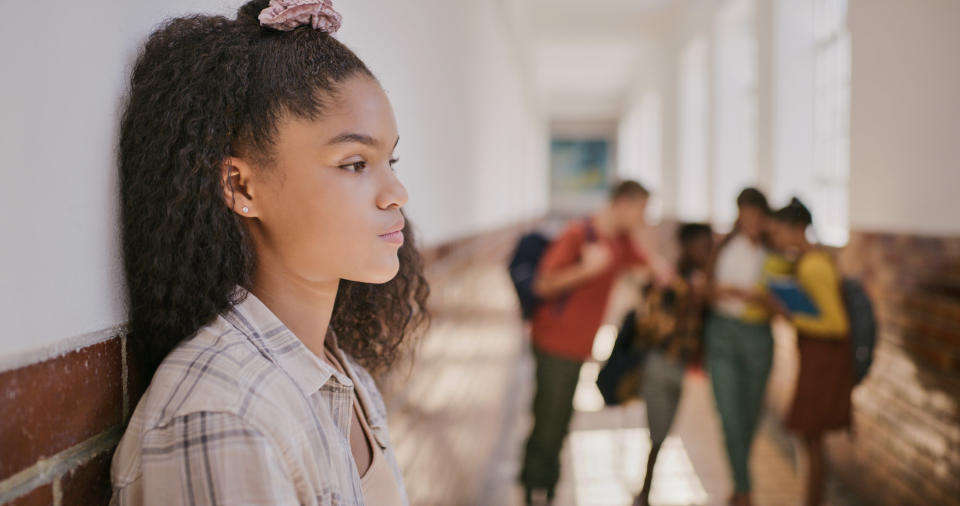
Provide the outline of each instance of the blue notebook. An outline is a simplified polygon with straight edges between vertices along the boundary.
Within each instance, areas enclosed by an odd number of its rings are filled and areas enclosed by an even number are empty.
[[[816,317],[820,315],[819,309],[809,296],[797,283],[793,278],[779,278],[769,281],[768,285],[773,295],[793,314],[803,314]]]

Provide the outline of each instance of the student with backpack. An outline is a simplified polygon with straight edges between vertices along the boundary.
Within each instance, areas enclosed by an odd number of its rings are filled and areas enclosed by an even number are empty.
[[[651,283],[644,287],[642,300],[633,320],[636,330],[636,339],[648,349],[640,375],[640,389],[645,402],[651,445],[642,489],[634,500],[634,506],[648,506],[653,473],[661,447],[673,422],[681,396],[685,370],[688,364],[696,358],[702,342],[702,327],[706,298],[706,271],[709,265],[713,246],[713,234],[710,226],[705,224],[685,224],[680,227],[678,237],[681,248],[681,256],[677,265],[679,275],[669,285],[661,287]]]
[[[536,366],[536,391],[533,404],[534,425],[526,444],[520,480],[524,486],[527,504],[532,504],[535,490],[545,492],[548,503],[552,501],[560,473],[560,453],[573,411],[573,399],[582,363],[590,356],[595,335],[602,321],[611,289],[618,275],[631,266],[647,264],[647,257],[631,238],[633,232],[643,225],[649,192],[635,180],[620,183],[612,190],[608,204],[593,216],[572,222],[544,251],[535,268],[536,275],[526,279],[537,301],[531,309],[533,350]]]
[[[805,504],[809,506],[821,505],[826,474],[823,444],[823,435],[828,431],[849,428],[851,416],[851,392],[854,382],[854,362],[851,358],[850,321],[845,305],[842,279],[830,254],[808,241],[806,232],[812,221],[811,212],[798,200],[794,198],[789,205],[773,214],[770,229],[771,240],[775,248],[797,258],[795,269],[796,283],[800,291],[809,299],[811,310],[791,312],[779,299],[771,297],[770,306],[786,317],[797,329],[800,366],[793,402],[786,423],[787,427],[801,437],[808,457],[808,467]]]

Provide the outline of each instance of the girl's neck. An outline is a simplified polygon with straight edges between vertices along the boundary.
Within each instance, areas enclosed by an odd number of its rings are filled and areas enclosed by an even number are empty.
[[[250,291],[265,304],[296,337],[321,360],[324,358],[324,345],[331,318],[339,284],[339,279],[319,282],[308,281],[282,269],[271,269],[261,262],[254,276],[253,285]]]

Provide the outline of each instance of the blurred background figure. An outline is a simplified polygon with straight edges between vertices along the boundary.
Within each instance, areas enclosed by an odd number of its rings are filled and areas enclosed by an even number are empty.
[[[543,491],[547,502],[552,502],[560,475],[560,454],[573,410],[573,400],[583,362],[590,357],[594,340],[603,318],[614,281],[625,269],[647,264],[646,255],[640,245],[634,243],[633,236],[644,224],[644,215],[650,193],[636,181],[626,181],[616,185],[610,194],[609,203],[591,216],[572,221],[560,235],[551,241],[538,264],[534,284],[534,292],[542,300],[534,312],[531,332],[535,362],[536,383],[533,404],[533,428],[527,442],[520,479],[524,486],[526,504],[532,504],[534,491]]]
[[[734,400],[750,389],[750,405],[724,405],[723,385],[716,389],[708,336],[704,375],[685,370],[677,411],[650,473],[646,469],[652,433],[645,400],[607,408],[595,379],[650,272],[625,272],[596,293],[593,335],[583,335],[564,398],[574,398],[553,496],[554,505],[629,505],[649,475],[651,505],[752,503],[797,504],[821,489],[824,504],[958,504],[960,481],[960,203],[955,195],[960,183],[960,3],[953,0],[590,0],[333,0],[345,22],[337,37],[375,71],[398,119],[397,176],[411,195],[404,211],[418,229],[435,322],[417,349],[402,349],[404,358],[391,374],[378,379],[388,409],[390,439],[412,505],[521,505],[526,498],[521,476],[536,384],[536,339],[525,326],[506,264],[520,237],[537,229],[550,239],[605,206],[618,181],[635,180],[651,193],[635,241],[642,244],[656,273],[679,261],[678,224],[705,223],[721,236],[735,230],[740,191],[752,186],[777,210],[796,196],[814,219],[801,233],[795,224],[787,249],[799,255],[803,236],[814,248],[795,263],[786,260],[786,276],[829,315],[821,273],[828,251],[835,277],[859,280],[876,313],[870,371],[849,393],[850,431],[833,431],[816,402],[806,401],[812,348],[848,346],[812,332],[798,312],[756,320],[760,363],[747,386],[733,388]],[[127,77],[143,41],[165,18],[196,12],[231,15],[240,3],[215,0],[94,0],[46,4],[41,17],[33,3],[8,1],[0,41],[0,131],[2,226],[0,378],[0,504],[105,503],[109,458],[146,385],[129,353],[118,228],[116,141]],[[724,411],[754,415],[729,438]],[[739,246],[756,260],[762,241],[749,240]],[[849,387],[823,376],[841,397]],[[735,465],[727,452],[733,439],[739,441]],[[368,324],[378,325],[378,308],[370,305]],[[851,337],[857,326],[845,299]],[[752,305],[734,298],[719,306]]]
[[[807,475],[805,505],[814,506],[822,504],[826,474],[823,441],[825,432],[850,428],[851,394],[854,378],[849,335],[850,325],[844,300],[841,276],[830,253],[809,241],[807,233],[813,219],[810,212],[802,202],[794,198],[789,204],[772,215],[771,242],[773,247],[796,258],[794,270],[797,285],[811,302],[810,311],[787,306],[775,297],[771,298],[775,310],[789,320],[796,329],[799,354],[799,373],[791,408],[786,423],[787,427],[801,437],[807,454]]]
[[[708,296],[707,274],[713,252],[713,232],[708,224],[682,224],[679,229],[680,256],[677,267],[678,276],[667,286],[658,286],[652,283],[646,284],[633,322],[637,327],[637,338],[648,348],[641,372],[641,395],[645,402],[650,436],[650,448],[644,475],[643,486],[634,501],[635,506],[649,505],[653,474],[660,450],[674,419],[680,400],[686,366],[696,359],[701,351],[703,318]]]
[[[730,502],[738,506],[750,505],[751,482],[748,462],[755,433],[760,416],[773,357],[773,338],[770,322],[770,313],[763,303],[766,278],[773,267],[774,259],[770,258],[766,233],[769,205],[763,193],[754,188],[747,188],[737,197],[738,217],[733,229],[721,243],[711,269],[710,289],[711,311],[705,330],[707,366],[716,403],[722,424],[726,449],[734,483],[734,494]]]

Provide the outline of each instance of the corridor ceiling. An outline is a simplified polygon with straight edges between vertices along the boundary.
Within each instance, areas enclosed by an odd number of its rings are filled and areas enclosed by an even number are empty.
[[[508,11],[530,70],[529,77],[547,115],[553,120],[613,120],[619,116],[645,59],[654,52],[656,36],[671,0],[507,0]]]

